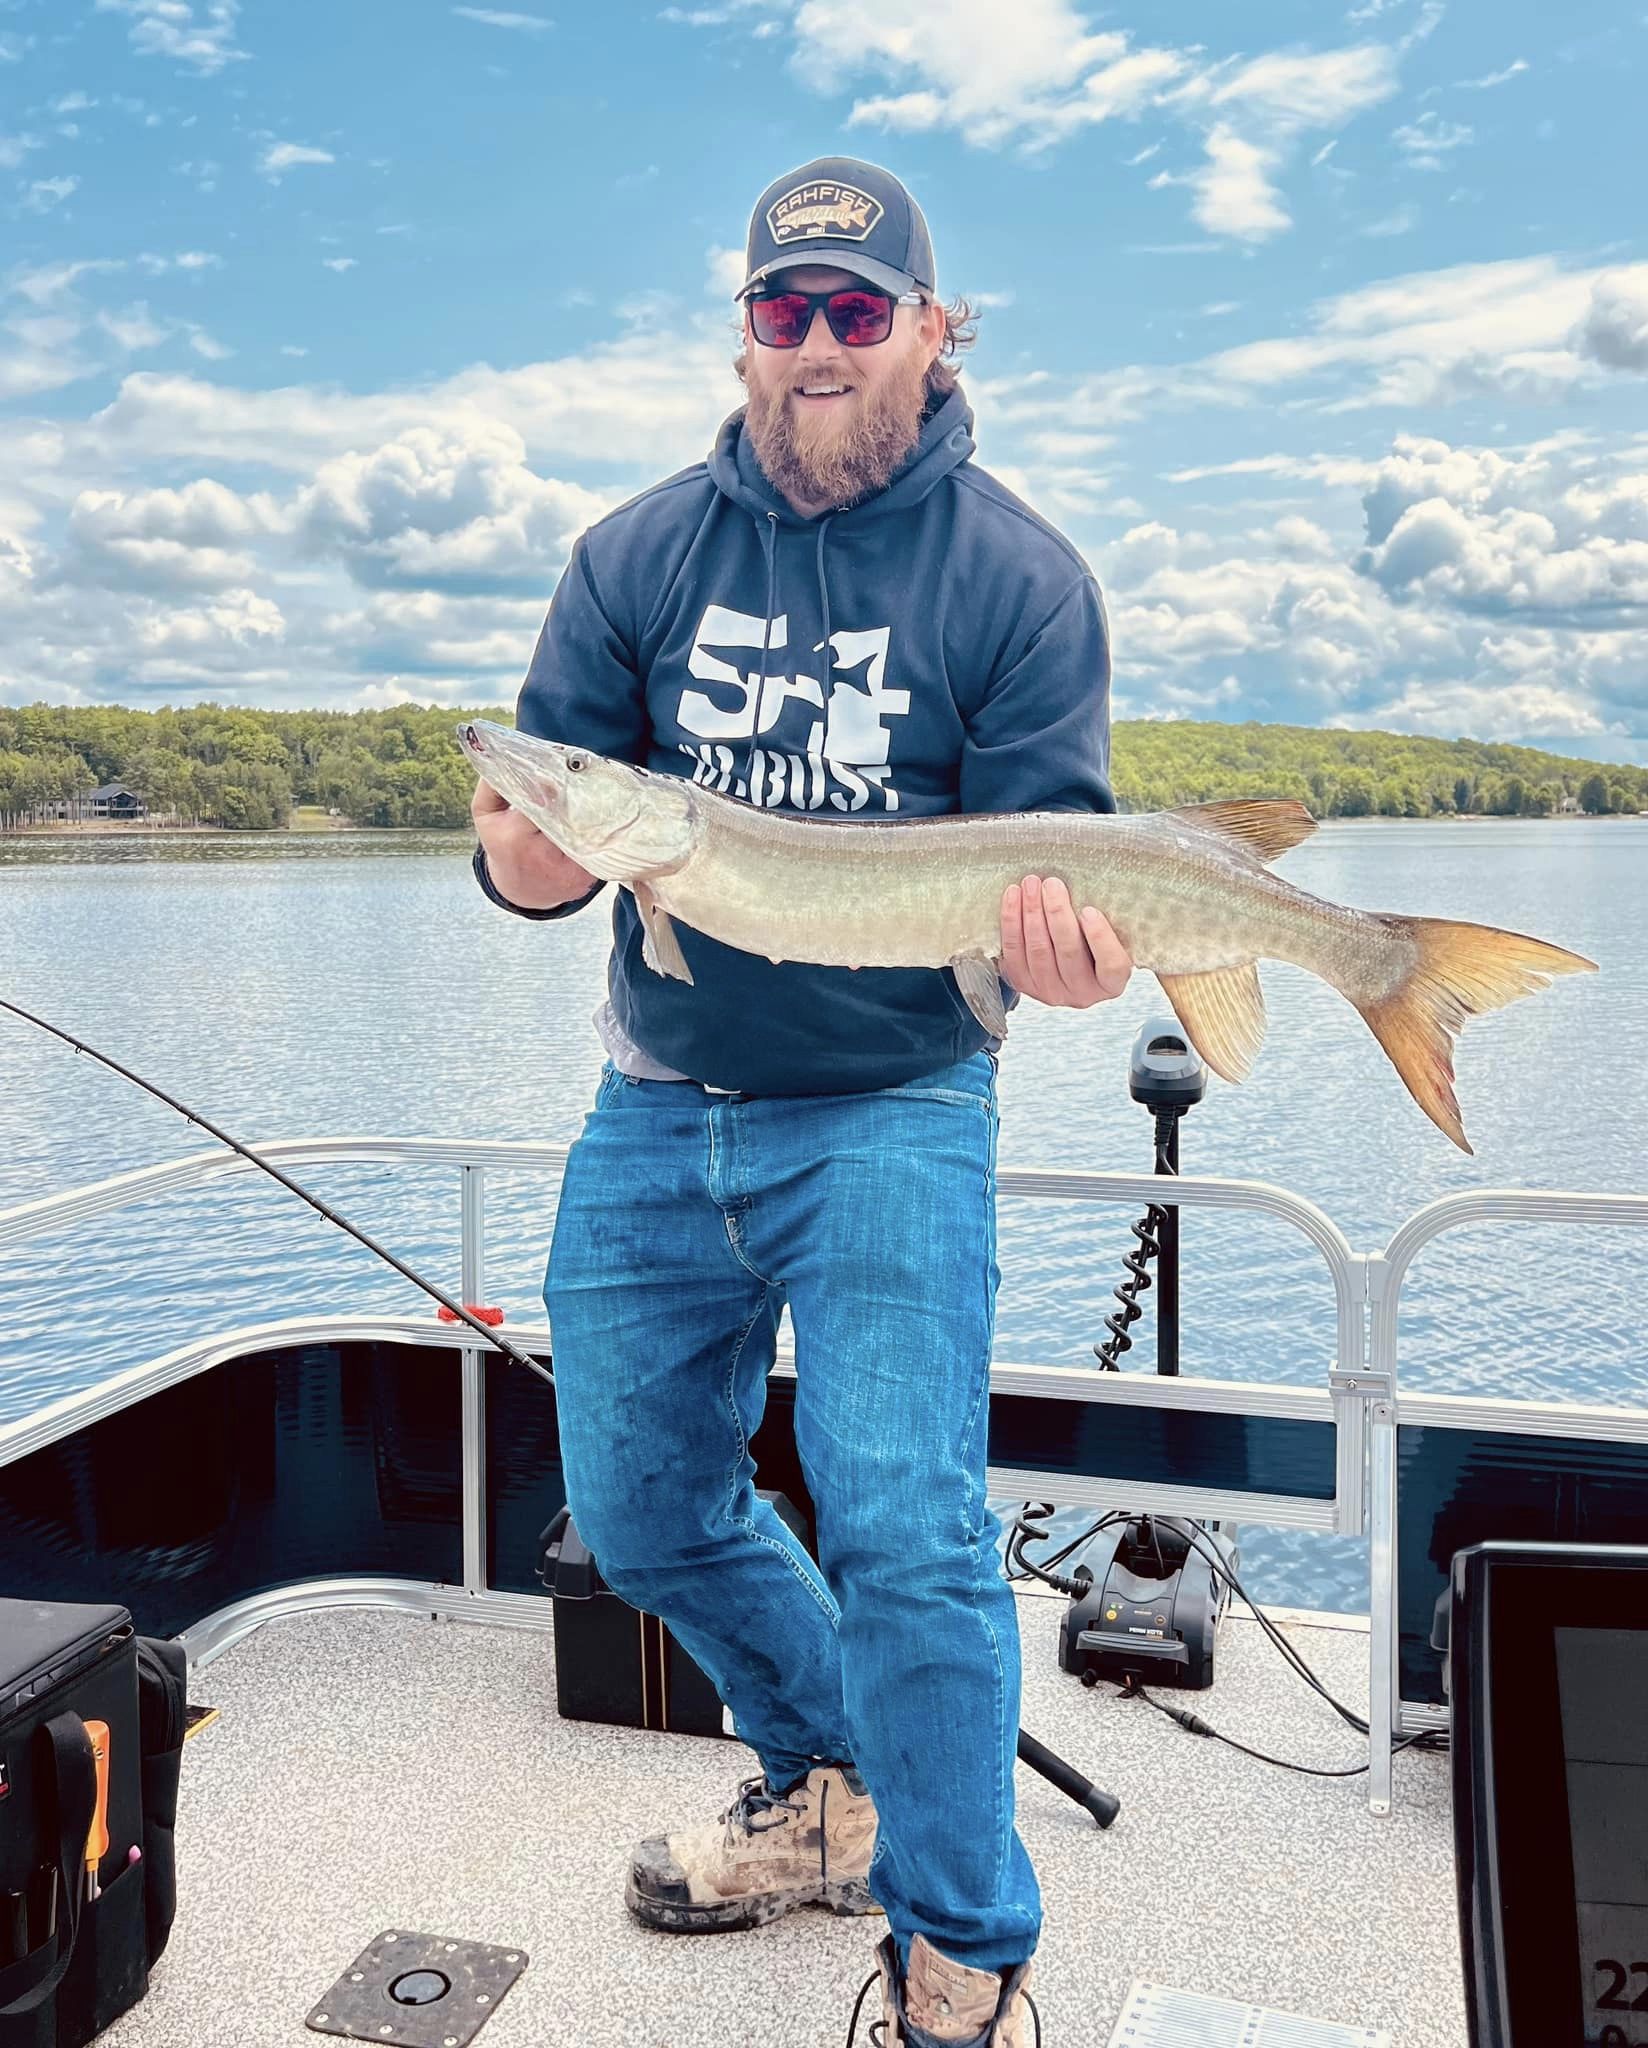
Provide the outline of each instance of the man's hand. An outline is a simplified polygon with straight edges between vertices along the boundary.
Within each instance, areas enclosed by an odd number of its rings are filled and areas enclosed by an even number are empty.
[[[1078,916],[1064,881],[1027,876],[1021,885],[1010,885],[1004,893],[1001,910],[1001,975],[1022,994],[1049,1005],[1083,1008],[1118,997],[1127,986],[1133,962],[1107,919],[1096,908],[1084,907]]]
[[[485,850],[487,869],[498,892],[509,902],[523,909],[551,909],[586,894],[598,879],[575,862],[483,780],[478,782],[471,807],[472,820]]]

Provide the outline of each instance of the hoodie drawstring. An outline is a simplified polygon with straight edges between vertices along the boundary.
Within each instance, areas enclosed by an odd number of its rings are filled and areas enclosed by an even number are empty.
[[[779,515],[770,511],[766,515],[767,523],[765,545],[767,584],[764,608],[763,637],[760,676],[755,711],[758,719],[765,692],[776,583],[776,539]]]
[[[823,649],[825,660],[824,695],[828,703],[833,677],[833,655],[831,647],[831,624],[828,591],[824,563],[825,534],[833,514],[829,514],[821,521],[818,530],[816,561],[818,582],[821,604],[823,635]]]

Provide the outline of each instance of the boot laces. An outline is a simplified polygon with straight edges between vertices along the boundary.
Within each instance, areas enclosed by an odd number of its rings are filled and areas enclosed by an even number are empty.
[[[867,1978],[858,1995],[850,2021],[845,2048],[854,2048],[859,2016],[866,1996],[880,1981],[879,1970]],[[871,2022],[868,2028],[868,2036],[873,2048],[886,2048],[887,2019],[881,2018]],[[1038,2008],[1029,1992],[1025,1991],[1022,1995],[1031,2015],[1034,2029],[1034,2048],[1044,2048]]]
[[[735,1802],[721,1815],[722,1822],[734,1822],[746,1833],[760,1832],[778,1823],[778,1810],[782,1809],[793,1815],[798,1815],[804,1810],[800,1802],[777,1793],[770,1788],[763,1773],[741,1781]],[[756,1815],[771,1814],[772,1818],[758,1822]]]

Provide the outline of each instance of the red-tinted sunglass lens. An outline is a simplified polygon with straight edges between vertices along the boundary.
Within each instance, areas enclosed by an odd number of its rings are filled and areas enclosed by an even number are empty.
[[[768,298],[755,298],[750,303],[751,326],[757,340],[765,346],[783,348],[798,347],[804,339],[810,323],[812,308],[807,298],[800,294],[786,294]]]
[[[853,291],[845,291],[832,295],[827,304],[827,317],[833,333],[840,342],[849,346],[871,345],[885,340],[891,328],[892,305],[885,297]]]

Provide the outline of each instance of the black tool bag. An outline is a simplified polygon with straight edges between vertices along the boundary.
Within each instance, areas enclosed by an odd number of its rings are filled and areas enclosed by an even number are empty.
[[[185,1714],[186,1662],[181,1644],[139,1639],[125,1607],[0,1600],[0,2048],[80,2048],[147,1993],[149,1969],[165,1945],[176,1906],[174,1832]],[[96,1803],[96,1767],[85,1723],[93,1719],[108,1725],[107,1849],[96,1865],[100,1896],[88,1900],[86,1853]]]

